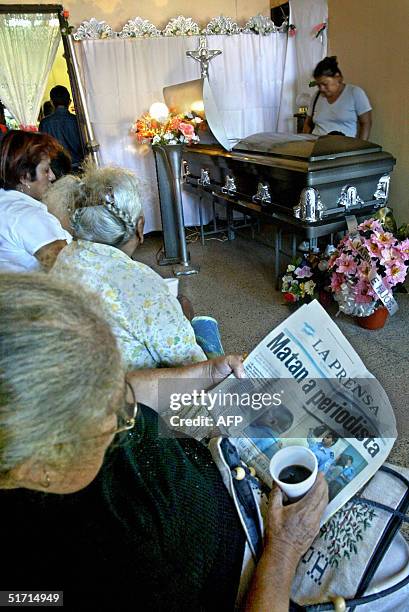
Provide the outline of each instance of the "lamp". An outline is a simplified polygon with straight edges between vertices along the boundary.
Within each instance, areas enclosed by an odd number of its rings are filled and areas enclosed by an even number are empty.
[[[155,102],[150,106],[149,110],[149,114],[155,119],[161,123],[165,122],[167,119],[169,115],[169,110],[166,104],[159,102]]]

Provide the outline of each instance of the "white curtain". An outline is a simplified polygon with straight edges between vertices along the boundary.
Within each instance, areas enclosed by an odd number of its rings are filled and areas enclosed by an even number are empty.
[[[163,101],[163,87],[201,77],[199,63],[186,56],[185,51],[196,49],[198,45],[198,37],[163,37],[162,38],[140,39],[85,40],[75,44],[87,96],[87,103],[96,138],[101,146],[101,160],[104,165],[114,163],[134,170],[145,183],[145,197],[144,206],[147,232],[161,229],[155,168],[150,146],[137,145],[130,131],[131,124],[156,101]],[[267,36],[244,34],[233,36],[208,36],[208,49],[220,49],[224,52],[209,63],[209,81],[229,138],[241,138],[257,132],[277,131],[278,125],[286,56],[287,38],[285,34],[278,33]],[[186,225],[198,224],[197,203],[184,193],[184,212]]]
[[[278,120],[277,131],[281,133],[294,133],[296,130],[296,125],[294,117],[294,113],[296,108],[296,93],[297,71],[297,63],[296,48],[294,38],[290,37],[286,37],[287,41],[285,59],[283,69],[283,76],[282,89],[280,101],[280,107]]]
[[[296,68],[297,74],[295,88],[295,95],[300,101],[304,98],[307,103],[301,106],[308,105],[308,101],[317,89],[309,89],[309,84],[312,79],[312,73],[317,63],[323,59],[327,54],[327,28],[320,36],[316,37],[316,28],[319,24],[328,22],[328,7],[327,0],[290,0],[290,23],[293,23],[297,29],[296,34],[292,39],[295,47],[296,57]]]
[[[57,13],[27,14],[0,14],[0,99],[22,126],[36,126],[42,99],[51,67],[54,61],[60,39],[60,33],[58,17]]]

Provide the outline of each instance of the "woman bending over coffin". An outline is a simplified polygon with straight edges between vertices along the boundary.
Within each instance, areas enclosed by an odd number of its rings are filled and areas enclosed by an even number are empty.
[[[57,155],[61,147],[52,137],[44,134],[12,130],[2,139],[0,153],[0,270],[17,272],[47,270],[52,266],[59,252],[71,239],[70,234],[63,229],[59,221],[50,213],[42,202],[44,196],[55,177],[50,167],[51,158]]]
[[[361,88],[354,85],[344,83],[343,77],[335,56],[324,58],[315,68],[313,75],[319,90],[313,98],[307,113],[307,117],[304,124],[303,132],[321,136],[329,134],[338,134],[368,140],[372,123],[372,117],[371,106],[367,96]]]
[[[144,222],[137,178],[132,172],[119,168],[105,168],[97,169],[89,164],[81,180],[72,176],[64,177],[54,184],[47,196],[48,205],[64,224],[71,224],[72,231],[77,240],[61,253],[51,273],[68,280],[77,282],[101,296],[106,316],[119,343],[123,357],[128,368],[148,368],[164,365],[168,366],[203,361],[206,356],[195,340],[193,329],[184,315],[177,299],[171,294],[165,281],[149,267],[132,259],[136,249],[143,241],[143,230]]]
[[[182,368],[132,372],[126,376],[114,336],[93,301],[77,287],[69,289],[50,275],[0,274],[0,497],[1,513],[0,538],[8,559],[1,570],[4,585],[22,585],[29,590],[64,591],[64,605],[69,609],[154,610],[233,610],[240,577],[245,537],[232,500],[206,447],[196,440],[158,436],[159,415],[137,401],[156,403],[155,378],[181,376],[189,393],[189,376],[208,380],[209,385],[233,372],[240,377],[243,371],[239,356],[231,356]],[[318,531],[320,516],[327,502],[326,484],[320,476],[314,488],[298,503],[283,507],[280,490],[272,490],[264,549],[248,595],[247,610],[288,611],[290,587],[296,565]]]

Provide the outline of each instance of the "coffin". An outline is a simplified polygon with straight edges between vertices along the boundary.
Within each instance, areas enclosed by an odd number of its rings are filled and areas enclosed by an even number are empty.
[[[247,203],[253,212],[256,206],[263,212],[263,216],[276,213],[298,219],[304,223],[326,223],[342,217],[347,213],[369,216],[375,209],[386,204],[388,199],[390,175],[396,162],[391,154],[382,150],[380,145],[359,139],[336,135],[320,137],[301,134],[263,133],[255,134],[238,141],[227,139],[208,82],[199,80],[165,88],[164,97],[169,106],[180,112],[187,112],[193,103],[202,109],[202,116],[207,120],[208,129],[201,139],[201,144],[187,147],[184,154],[186,183],[195,188],[229,196],[230,201],[237,200],[243,207]]]

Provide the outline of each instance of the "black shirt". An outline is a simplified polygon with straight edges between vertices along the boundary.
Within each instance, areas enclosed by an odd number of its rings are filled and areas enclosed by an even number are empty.
[[[237,591],[244,549],[244,535],[235,509],[207,449],[195,440],[163,438],[157,435],[157,415],[148,408],[140,407],[136,431],[127,434],[120,445],[108,452],[103,467],[95,480],[80,492],[68,495],[47,494],[21,489],[0,491],[1,522],[0,531],[4,565],[0,575],[1,590],[13,589],[28,590],[55,589],[64,591],[64,605],[73,610],[92,609],[186,611],[223,609],[232,611]]]
[[[76,116],[70,113],[66,107],[58,106],[55,112],[41,120],[38,131],[47,133],[54,137],[70,154],[73,168],[76,169],[83,159],[83,153],[77,120]]]

